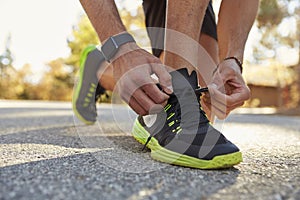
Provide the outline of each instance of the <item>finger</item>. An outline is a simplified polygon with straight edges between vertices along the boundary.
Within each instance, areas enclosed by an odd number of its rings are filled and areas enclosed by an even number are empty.
[[[136,85],[131,81],[125,81],[126,77],[122,78],[123,82],[118,82],[117,86],[118,92],[122,98],[126,103],[130,104],[130,107],[139,114],[144,113],[143,111],[147,111],[145,112],[147,113],[149,109],[153,106],[154,102],[140,89],[139,89],[137,85]],[[126,87],[122,85],[122,84],[126,83]]]
[[[214,87],[210,87],[209,89],[211,96],[210,100],[206,99],[206,102],[209,102],[211,104],[219,110],[225,111],[227,108],[226,96]]]
[[[163,106],[159,104],[155,104],[141,89],[137,89],[133,94],[126,93],[122,93],[122,96],[121,96],[136,113],[140,115],[145,115],[150,113],[153,114],[161,112],[163,110]]]
[[[156,83],[151,76],[145,76],[142,73],[138,72],[138,69],[134,71],[139,75],[135,77],[134,81],[135,89],[140,88],[148,95],[150,99],[152,99],[154,103],[160,104],[165,101],[169,98],[169,96],[160,90],[155,83]]]
[[[213,106],[216,108],[218,108],[218,110],[222,110],[221,111],[229,114],[231,111],[235,109],[244,105],[244,100],[243,102],[239,102],[229,106],[229,105],[223,107],[222,105],[218,105],[218,102],[217,104],[215,100],[213,104],[209,101],[205,101],[207,100],[203,101],[204,104],[205,102],[205,105],[210,107]],[[211,108],[210,110],[212,110]]]
[[[216,115],[218,119],[222,120],[226,118],[229,112],[227,112],[223,110],[221,110],[216,107],[212,105],[212,113]]]
[[[164,109],[163,108],[162,104],[164,104],[166,100],[163,100],[158,103],[155,102],[151,100],[147,94],[141,89],[137,89],[133,94],[134,99],[139,103],[144,110],[146,110],[147,114],[152,113],[150,114],[155,114],[160,112]],[[162,93],[164,95],[168,98],[169,96],[165,94],[158,90],[158,92]],[[155,86],[154,84],[153,87],[157,88],[156,84]]]
[[[234,105],[239,104],[245,101],[246,95],[244,95],[239,92],[233,93],[229,95],[223,93],[218,90],[214,87],[211,87],[210,85],[209,90],[212,98],[211,99],[211,100],[214,105],[219,105],[220,109],[221,109],[221,105],[226,107],[230,107]]]
[[[173,92],[172,82],[172,78],[170,74],[163,65],[155,64],[151,64],[153,72],[156,74],[159,79],[160,84],[163,90],[168,94],[172,94]]]
[[[241,89],[237,92],[234,92],[230,95],[227,97],[229,103],[233,104],[235,102],[244,102],[250,98],[251,96],[251,95],[250,91],[248,87],[242,87],[244,88],[239,88]]]
[[[160,108],[156,109],[157,105],[157,104],[161,104],[165,102],[169,97],[168,95],[159,90],[159,88],[154,83],[150,77],[149,78],[145,78],[139,82],[140,81],[137,81],[133,82],[130,78],[129,76],[123,76],[121,80],[117,83],[119,93],[126,102],[129,103],[132,97],[136,100],[139,105],[148,113],[150,109],[155,110],[160,110],[158,109]],[[140,109],[132,107],[135,110],[139,110],[139,112],[143,112]],[[131,103],[134,107],[135,103]],[[143,86],[142,82],[146,83]],[[156,102],[152,101],[155,100]]]
[[[140,89],[137,89],[132,95],[132,96],[140,105],[143,109],[147,111],[147,114],[151,108],[155,106],[156,102],[155,104],[144,91]]]
[[[204,102],[210,103],[211,101],[211,95],[210,97],[209,93],[206,94],[201,97],[201,100]]]
[[[216,113],[216,114],[218,117],[219,118],[223,118],[225,113],[225,117],[228,116],[229,113],[233,110],[243,105],[244,103],[244,101],[234,103],[230,104],[226,103],[224,105],[224,102],[221,103],[217,101],[214,99],[212,102],[212,104],[213,108],[217,110]]]
[[[222,90],[223,91],[225,87],[225,85],[224,87],[226,81],[224,79],[223,81],[223,76],[221,75],[219,71],[217,71],[213,77],[212,84],[207,85],[209,86],[210,85],[214,85],[214,88],[215,86],[218,90]]]
[[[141,89],[146,93],[149,98],[151,98],[152,101],[157,104],[161,104],[166,101],[169,97],[169,96],[161,91],[160,90],[155,84],[145,84],[147,85],[143,85]]]
[[[213,117],[216,116],[217,116],[218,119],[225,119],[227,115],[226,112],[223,111],[218,109],[218,108],[213,106],[212,104],[206,103],[205,106],[208,106],[206,107],[210,108],[211,116],[211,120],[213,120]]]
[[[240,103],[239,103],[232,106],[226,108],[226,112],[225,110],[222,112],[225,112],[227,117],[230,113],[231,112],[235,109],[244,105],[244,102]]]
[[[226,110],[230,110],[230,112],[235,109],[244,105],[244,102],[236,104]]]
[[[230,112],[238,107],[242,106],[245,103],[243,102],[238,102],[230,105],[226,103],[222,102],[221,104],[219,101],[215,100],[213,100],[211,104],[216,108],[224,113],[230,113]]]
[[[147,112],[133,97],[128,100],[128,97],[126,97],[122,95],[121,94],[121,98],[125,100],[130,107],[139,115],[142,115],[143,116],[147,114]]]
[[[133,98],[131,98],[128,104],[138,115],[144,116],[148,114],[148,113],[137,101]]]

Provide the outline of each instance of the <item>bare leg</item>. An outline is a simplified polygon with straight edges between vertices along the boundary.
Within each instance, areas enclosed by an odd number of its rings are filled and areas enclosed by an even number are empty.
[[[201,28],[204,15],[209,2],[209,0],[205,0],[201,1],[197,0],[169,0],[167,6],[166,32],[165,41],[165,48],[166,50],[164,58],[164,63],[165,65],[174,69],[186,68],[190,71],[194,70],[197,65],[198,61],[198,56],[197,45],[195,45],[195,41],[199,41]]]
[[[199,84],[203,87],[207,86],[212,80],[212,75],[215,68],[219,62],[218,55],[218,45],[217,41],[213,38],[205,34],[201,34],[199,41],[200,44],[208,54],[209,55],[205,54],[199,55],[198,78]],[[215,117],[204,103],[201,103],[202,106],[207,115],[209,120],[213,123]],[[207,95],[209,94],[204,94]]]
[[[216,40],[212,37],[208,35],[204,34],[201,34],[200,37],[199,42],[200,44],[208,54],[198,56],[199,61],[197,62],[199,63],[198,68],[198,72],[199,84],[203,87],[207,86],[212,80],[212,74],[216,67],[219,62],[218,55],[218,44]],[[203,56],[209,56],[209,58],[203,58]]]
[[[218,63],[218,46],[217,41],[213,38],[205,34],[201,34],[200,37],[199,42],[202,47],[206,50],[208,54],[212,59],[215,65]],[[99,81],[102,86],[107,90],[113,91],[112,90],[114,89],[115,85],[115,81],[113,77],[113,70],[111,65],[107,65],[109,66],[102,66],[100,67],[99,76],[100,80]],[[197,61],[200,63],[198,67],[202,67],[201,72],[203,72],[201,76],[199,72],[198,74],[199,80],[199,84],[203,87],[204,87],[208,84],[212,77],[211,76],[215,66],[208,66],[204,64],[202,66],[201,61],[202,60]],[[161,52],[160,58],[163,62],[164,58],[164,52]],[[182,60],[182,62],[186,62],[188,61]],[[207,75],[204,75],[204,70]],[[197,57],[201,58],[201,55]],[[202,75],[206,77],[204,79]],[[208,64],[211,65],[211,63]]]
[[[167,8],[167,20],[166,24],[167,30],[170,29],[174,31],[166,31],[166,42],[165,46],[166,52],[161,54],[160,58],[164,61],[165,65],[166,65],[174,69],[187,68],[191,71],[198,67],[198,59],[199,55],[197,49],[194,48],[197,47],[198,43],[194,41],[199,41],[200,43],[206,50],[216,63],[217,61],[217,44],[215,40],[207,35],[201,34],[200,38],[200,32],[202,24],[202,20],[204,16],[209,0],[201,1],[195,0],[191,1],[185,0],[177,1],[173,0],[169,0]],[[108,90],[112,90],[114,88],[115,84],[113,77],[113,71],[110,65],[101,71],[100,82],[102,86]],[[203,85],[204,82],[207,82],[202,79],[198,81]],[[173,35],[174,32],[181,33]],[[172,49],[177,49],[173,52],[172,54]],[[208,66],[209,70],[212,67]],[[190,23],[185,23],[188,21]]]

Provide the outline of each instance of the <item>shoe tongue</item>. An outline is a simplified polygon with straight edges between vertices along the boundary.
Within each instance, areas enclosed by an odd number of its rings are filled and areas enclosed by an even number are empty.
[[[180,69],[170,73],[172,77],[172,82],[173,86],[174,94],[177,97],[174,97],[174,101],[176,102],[180,105],[181,119],[181,127],[184,129],[197,130],[197,129],[199,122],[200,117],[199,106],[199,99],[197,95],[195,94],[195,90],[198,86],[197,74],[194,70],[189,76],[187,69]],[[173,100],[170,97],[169,101]]]
[[[194,71],[193,70],[190,76],[188,72],[189,71],[185,68],[181,68],[183,69],[179,69],[170,73],[172,77],[172,84],[175,91],[178,90],[187,89],[185,88],[190,87],[195,90],[198,86],[197,73]]]

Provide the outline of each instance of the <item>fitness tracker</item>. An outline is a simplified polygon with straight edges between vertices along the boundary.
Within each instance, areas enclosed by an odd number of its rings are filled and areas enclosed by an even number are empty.
[[[123,34],[116,35],[111,37],[102,45],[101,50],[104,57],[107,62],[110,62],[111,60],[118,51],[119,48],[123,45],[130,42],[135,42],[134,38],[128,33],[121,33]]]

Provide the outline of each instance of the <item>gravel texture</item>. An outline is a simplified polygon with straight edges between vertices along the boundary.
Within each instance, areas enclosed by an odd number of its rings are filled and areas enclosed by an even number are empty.
[[[239,146],[243,154],[244,162],[231,169],[221,170],[200,170],[174,166],[154,161],[150,157],[150,151],[141,151],[142,146],[130,136],[130,131],[135,115],[124,106],[117,106],[104,105],[98,106],[99,118],[98,123],[92,126],[83,126],[73,115],[70,103],[22,101],[0,101],[0,199],[109,199],[127,199],[131,200],[144,199],[245,199],[300,199],[300,118],[275,115],[249,114],[233,114],[225,121],[218,121],[215,126],[224,133],[226,137]]]

